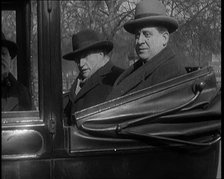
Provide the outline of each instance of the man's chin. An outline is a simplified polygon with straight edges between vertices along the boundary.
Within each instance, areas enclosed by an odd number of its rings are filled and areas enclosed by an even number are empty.
[[[138,54],[139,58],[143,60],[146,60],[150,57],[147,55],[143,54],[139,53],[141,54]]]
[[[84,74],[83,73],[82,80],[87,80],[85,79],[89,78],[89,76]]]

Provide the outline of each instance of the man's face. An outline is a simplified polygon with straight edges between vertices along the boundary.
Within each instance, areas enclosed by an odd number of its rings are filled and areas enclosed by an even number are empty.
[[[87,80],[90,77],[100,68],[104,65],[104,56],[103,52],[95,52],[91,51],[93,52],[87,52],[82,54],[82,56],[78,59],[80,59],[78,63],[78,67],[83,78],[83,80]]]
[[[1,77],[2,82],[3,80],[8,74],[10,70],[11,61],[11,57],[9,51],[8,52],[8,48],[5,47],[1,47],[1,61],[2,65],[0,66],[2,66]]]
[[[142,60],[147,61],[149,60],[161,51],[165,46],[168,40],[167,34],[168,36],[168,32],[161,33],[154,27],[144,27],[146,28],[142,28],[136,31],[135,35],[136,45],[136,51],[138,55]]]

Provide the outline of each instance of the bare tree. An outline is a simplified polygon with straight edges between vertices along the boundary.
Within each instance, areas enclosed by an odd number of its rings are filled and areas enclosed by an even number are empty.
[[[197,65],[202,66],[207,65],[209,60],[211,60],[211,54],[219,54],[221,51],[221,0],[199,0],[195,1],[175,0],[165,0],[164,3],[166,4],[167,8],[171,14],[171,16],[175,16],[178,20],[180,25],[178,30],[173,37],[172,42],[179,48],[184,52],[192,57]]]

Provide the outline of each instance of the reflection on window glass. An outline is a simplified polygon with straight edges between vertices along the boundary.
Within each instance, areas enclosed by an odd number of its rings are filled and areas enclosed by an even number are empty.
[[[37,1],[31,1],[31,15],[28,10],[22,17],[17,17],[17,13],[19,14],[22,9],[12,10],[1,10],[2,36],[1,50],[2,66],[2,88],[2,107],[2,111],[20,111],[37,110],[37,112],[39,108],[38,91],[38,56],[37,33]],[[30,22],[25,21],[27,20],[26,16],[30,18]],[[27,27],[24,23],[29,25],[30,23],[31,27]],[[27,49],[27,45],[31,47]],[[30,41],[25,40],[29,39]]]
[[[6,39],[10,40],[14,42],[16,42],[16,11],[2,11],[2,15],[1,19],[2,25],[2,33],[5,35]],[[10,71],[17,80],[17,56],[15,56],[15,57],[11,63],[11,67]]]
[[[37,38],[38,40],[37,33],[37,1],[31,1],[31,38],[31,54],[30,58],[31,64],[31,81],[32,99],[34,107],[37,111],[39,109],[38,94],[38,47]]]
[[[16,40],[16,12],[14,11],[2,11],[2,16],[1,21],[2,21],[1,54],[1,61],[2,65],[1,72],[1,88],[2,92],[1,99],[1,111],[5,111],[31,110],[31,102],[28,89],[18,81],[17,76],[17,64],[18,46]]]

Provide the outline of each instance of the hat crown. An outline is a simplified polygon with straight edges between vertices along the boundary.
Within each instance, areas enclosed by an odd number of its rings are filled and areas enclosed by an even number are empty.
[[[87,29],[89,30],[85,30],[78,32],[79,33],[73,35],[72,39],[73,51],[83,48],[87,46],[98,42],[101,41],[102,38],[101,37],[98,33],[92,30],[91,30]]]
[[[167,16],[166,13],[166,9],[165,7],[160,1],[156,0],[142,0],[144,1],[140,1],[136,6],[135,15],[135,19],[151,16],[155,16],[159,15],[163,16]]]
[[[109,53],[113,48],[113,43],[103,38],[103,35],[95,31],[90,29],[85,29],[87,30],[83,30],[77,33],[72,36],[72,45],[73,51],[69,53],[64,55],[63,58],[66,60],[72,60],[77,61],[75,60],[80,58],[78,57],[83,53],[90,50],[101,50],[105,53]]]
[[[130,20],[130,21],[125,23],[124,26],[125,30],[133,34],[137,31],[135,30],[144,27],[153,26],[157,26],[165,27],[168,31],[169,33],[173,33],[178,27],[178,23],[176,19],[167,15],[165,5],[161,2],[158,0],[141,0],[136,6],[135,11],[135,15],[134,19]]]

